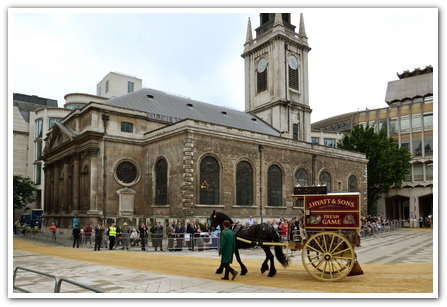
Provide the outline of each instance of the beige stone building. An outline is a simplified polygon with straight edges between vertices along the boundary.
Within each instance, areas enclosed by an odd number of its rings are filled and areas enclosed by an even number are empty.
[[[436,104],[433,86],[434,79],[432,66],[428,66],[423,69],[419,68],[397,74],[398,79],[389,81],[384,99],[388,106],[381,108],[341,114],[312,124],[312,143],[322,144],[328,140],[339,141],[345,132],[349,132],[356,124],[373,126],[376,131],[385,130],[388,136],[395,139],[399,146],[407,149],[412,154],[411,167],[408,175],[404,180],[402,186],[391,189],[389,195],[385,195],[378,201],[375,213],[388,219],[400,219],[405,221],[405,225],[419,227],[419,217],[426,218],[433,214],[433,191],[434,187],[433,170],[436,154],[435,147],[436,133],[433,116],[436,111]]]
[[[259,221],[273,218],[301,216],[303,207],[291,197],[294,185],[327,185],[330,192],[360,192],[362,196],[362,210],[366,212],[366,162],[365,155],[310,143],[310,106],[308,98],[307,55],[310,49],[307,45],[302,18],[299,33],[294,32],[295,27],[290,24],[290,14],[260,14],[260,27],[256,29],[256,38],[252,38],[250,21],[244,52],[247,88],[246,111],[242,112],[149,89],[142,89],[100,102],[90,102],[81,109],[76,109],[56,124],[48,135],[44,152],[45,170],[45,192],[44,221],[46,225],[56,221],[60,227],[70,227],[74,216],[79,217],[81,225],[100,221],[137,224],[142,219],[152,224],[154,220],[187,220],[194,218],[204,222],[214,210],[224,212],[237,220],[244,220],[250,215]]]

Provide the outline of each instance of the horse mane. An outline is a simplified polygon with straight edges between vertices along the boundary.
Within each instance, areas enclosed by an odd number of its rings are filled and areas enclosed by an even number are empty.
[[[227,215],[223,213],[219,212],[214,212],[214,214],[217,218],[219,222],[220,225],[221,223],[222,225],[223,221],[227,220],[231,223],[229,224],[234,224],[233,220]]]

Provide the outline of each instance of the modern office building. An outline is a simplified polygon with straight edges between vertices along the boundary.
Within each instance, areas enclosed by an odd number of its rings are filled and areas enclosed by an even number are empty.
[[[357,124],[373,126],[376,131],[383,130],[387,131],[387,135],[395,139],[401,147],[405,147],[412,154],[411,169],[401,188],[392,189],[389,195],[378,201],[376,213],[389,219],[403,219],[415,224],[417,219],[421,216],[425,218],[433,212],[433,178],[434,144],[435,131],[433,124],[434,107],[433,94],[433,66],[428,66],[423,69],[418,68],[412,71],[407,71],[397,74],[398,79],[388,82],[385,100],[387,107],[343,114],[338,115],[312,124],[312,142],[328,146],[341,139],[344,132],[348,132]]]
[[[383,215],[390,219],[406,219],[415,220],[421,216],[425,218],[433,212],[433,173],[434,151],[434,138],[435,134],[433,122],[434,109],[433,90],[433,66],[428,66],[423,69],[416,69],[412,71],[406,71],[398,75],[398,80],[388,82],[385,100],[389,107],[372,110],[366,110],[355,114],[352,118],[353,125],[359,124],[373,126],[377,131],[386,129],[388,136],[396,140],[400,147],[406,148],[412,155],[411,170],[404,182],[402,188],[392,190],[389,195],[378,202],[378,214]]]

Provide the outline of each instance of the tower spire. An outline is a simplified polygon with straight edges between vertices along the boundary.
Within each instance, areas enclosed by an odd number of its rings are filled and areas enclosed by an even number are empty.
[[[282,26],[284,25],[283,22],[282,13],[275,13],[274,26],[274,27],[278,25]]]
[[[306,35],[304,21],[303,13],[300,13],[300,21],[299,30],[299,34],[298,34],[302,39],[307,40],[307,36]]]
[[[248,21],[246,37],[246,41],[245,44],[251,44],[253,40],[252,31],[250,16],[248,20]]]

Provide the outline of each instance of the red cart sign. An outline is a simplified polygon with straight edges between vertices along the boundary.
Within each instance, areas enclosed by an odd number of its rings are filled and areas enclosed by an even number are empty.
[[[304,204],[306,217],[305,220],[305,228],[320,228],[355,229],[359,229],[361,225],[360,216],[360,194],[327,194],[325,195],[304,195]]]

